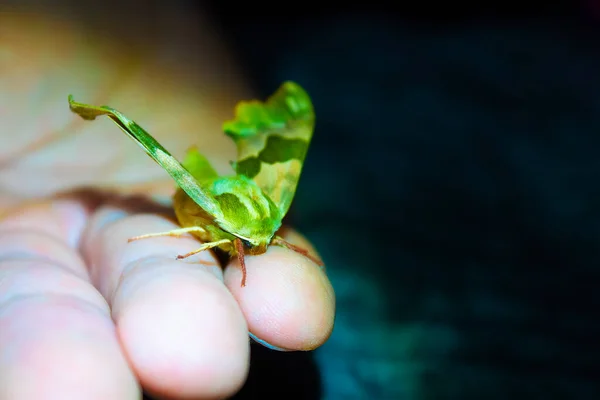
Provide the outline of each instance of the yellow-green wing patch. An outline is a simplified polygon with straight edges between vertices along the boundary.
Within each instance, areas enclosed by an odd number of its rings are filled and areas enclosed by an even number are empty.
[[[196,147],[192,147],[187,152],[182,164],[186,170],[190,172],[193,177],[201,183],[206,184],[218,178],[218,174],[204,155],[200,153]]]
[[[294,196],[303,164],[313,132],[315,117],[312,103],[309,96],[297,83],[286,81],[265,103],[255,100],[238,103],[234,120],[226,122],[223,127],[225,133],[235,141],[238,151],[237,162],[233,164],[237,174],[249,177],[264,191],[277,206],[282,216],[286,214]]]

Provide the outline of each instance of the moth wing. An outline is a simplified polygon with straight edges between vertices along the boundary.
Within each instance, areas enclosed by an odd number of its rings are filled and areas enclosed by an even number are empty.
[[[202,184],[211,182],[218,178],[219,176],[206,157],[198,151],[197,147],[193,147],[188,150],[184,159],[182,162],[183,167],[198,181]]]
[[[208,213],[216,217],[220,216],[219,206],[217,202],[207,189],[202,187],[192,173],[187,170],[161,145],[147,132],[136,123],[125,116],[118,111],[109,107],[105,106],[98,107],[76,102],[74,101],[73,96],[69,96],[69,105],[71,110],[85,119],[92,120],[99,116],[104,115],[109,117],[153,159],[167,172],[168,172],[182,190],[187,193],[189,197]]]
[[[283,83],[275,93],[264,102],[254,100],[241,102],[236,106],[235,119],[225,123],[222,130],[236,142],[238,154],[234,167],[238,175],[244,175],[253,180],[275,204],[283,217],[287,212],[295,194],[302,168],[314,129],[315,117],[311,99],[304,89],[296,83],[288,81]]]

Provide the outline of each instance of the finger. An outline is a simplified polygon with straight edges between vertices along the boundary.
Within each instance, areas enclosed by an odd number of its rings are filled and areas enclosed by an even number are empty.
[[[125,352],[144,388],[153,394],[177,398],[199,397],[204,398],[225,397],[231,395],[241,387],[247,375],[249,351],[246,323],[237,304],[222,282],[222,272],[211,252],[205,251],[184,260],[176,260],[176,256],[195,249],[201,244],[190,236],[148,238],[128,243],[128,239],[138,235],[166,231],[178,228],[175,224],[156,215],[123,216],[122,212],[112,209],[103,209],[93,216],[82,241],[84,254],[92,268],[93,279],[112,306],[112,314]],[[201,265],[198,261],[209,262],[212,266]]]
[[[121,352],[106,302],[89,282],[84,263],[73,248],[86,217],[86,211],[77,203],[59,202],[42,204],[24,209],[15,210],[0,222],[0,397],[10,399],[56,398],[67,399],[130,399],[140,397],[138,385]]]
[[[291,250],[276,246],[270,246],[264,255],[256,256],[246,256],[247,280],[245,287],[239,287],[242,276],[237,260],[233,260],[225,271],[225,282],[240,305],[248,324],[251,334],[261,343],[268,347],[283,350],[312,350],[324,343],[332,333],[335,309],[335,298],[333,289],[323,269],[306,257]],[[290,230],[285,230],[284,239],[305,249],[312,250],[308,242],[300,235]]]

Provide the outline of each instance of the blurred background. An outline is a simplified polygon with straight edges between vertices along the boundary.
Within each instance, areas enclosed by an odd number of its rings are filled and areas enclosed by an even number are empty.
[[[86,18],[98,35],[122,35],[144,45],[144,36],[125,21],[147,32],[171,32],[183,14],[189,26],[209,24],[230,56],[229,73],[244,93],[265,98],[284,80],[296,80],[312,95],[317,115],[317,127],[290,217],[292,222],[318,246],[336,291],[338,308],[335,330],[329,341],[315,353],[275,353],[254,345],[250,380],[237,399],[272,394],[284,399],[292,394],[308,399],[600,399],[600,382],[597,371],[600,352],[599,294],[600,219],[600,5],[594,1],[559,1],[548,5],[498,2],[391,6],[382,1],[339,5],[332,2],[304,3],[153,1],[128,2],[120,8],[88,9],[66,1],[64,18]],[[202,60],[188,62],[193,56],[176,36],[161,42],[163,58],[202,74]],[[35,5],[38,13],[58,13],[57,8]],[[93,16],[113,13],[112,21]],[[199,86],[198,91],[218,90]]]

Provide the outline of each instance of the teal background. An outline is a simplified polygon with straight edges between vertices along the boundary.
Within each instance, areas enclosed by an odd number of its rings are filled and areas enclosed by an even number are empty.
[[[597,399],[600,394],[597,372],[600,333],[598,283],[600,216],[598,181],[600,174],[600,54],[598,20],[581,3],[557,4],[552,9],[520,8],[433,18],[425,12],[400,15],[372,6],[366,12],[341,10],[297,16],[260,9],[236,19],[214,8],[260,95],[267,96],[283,80],[292,79],[303,85],[313,98],[317,114],[317,128],[291,215],[292,221],[316,243],[326,263],[339,300],[335,330],[329,342],[313,354],[277,354],[254,347],[251,379],[238,398],[261,394],[328,399]]]

